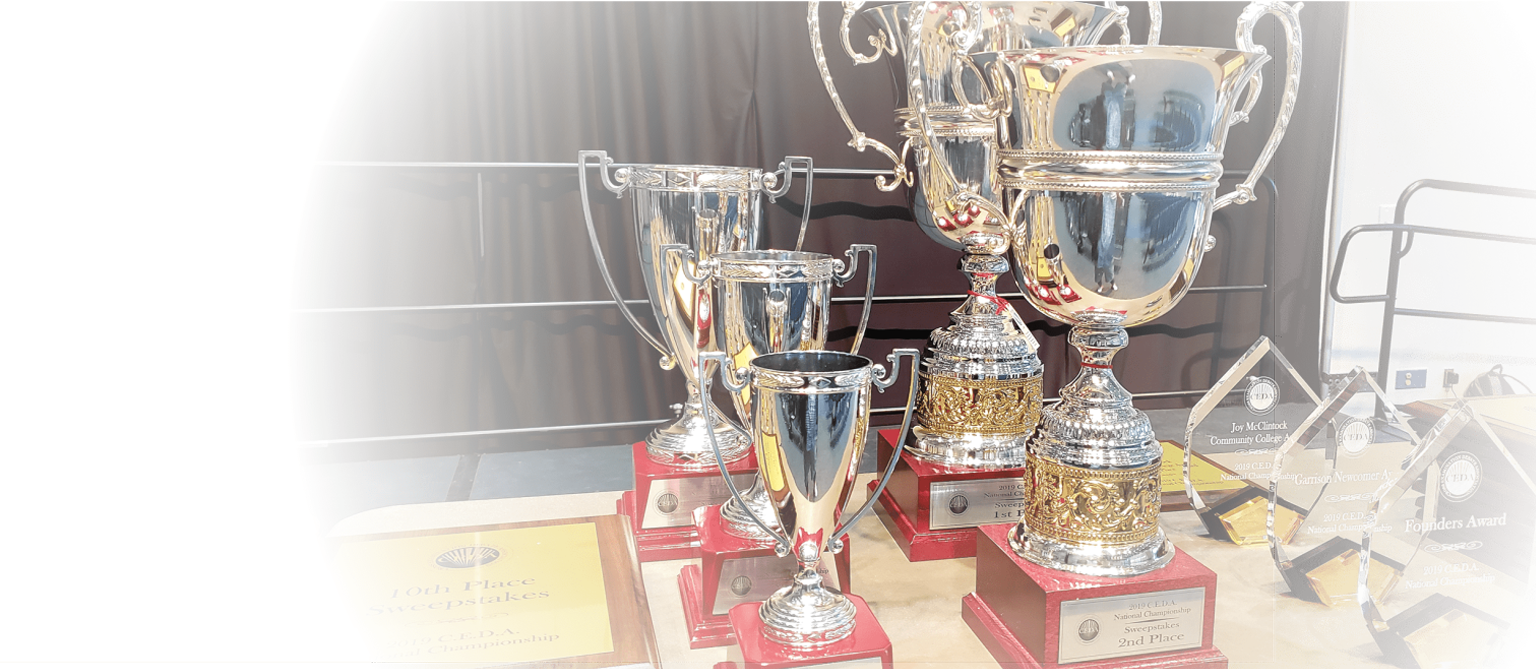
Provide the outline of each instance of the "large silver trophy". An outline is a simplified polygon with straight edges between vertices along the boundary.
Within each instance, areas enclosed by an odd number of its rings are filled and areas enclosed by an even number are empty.
[[[1046,410],[1029,448],[1025,514],[1009,540],[1017,554],[1044,566],[1091,575],[1135,575],[1166,565],[1173,553],[1159,526],[1161,448],[1147,419],[1113,375],[1110,359],[1129,342],[1125,328],[1149,322],[1175,306],[1193,283],[1203,253],[1215,244],[1207,233],[1214,210],[1252,200],[1252,187],[1276,151],[1294,107],[1303,53],[1296,10],[1278,1],[1252,2],[1239,17],[1236,50],[1170,46],[1115,46],[1054,48],[978,54],[969,66],[984,69],[993,91],[983,105],[975,105],[962,87],[955,88],[963,105],[998,116],[998,178],[1012,223],[1016,278],[1030,302],[1045,315],[1073,326],[1068,340],[1081,354],[1081,373],[1061,391],[1062,402]],[[1230,194],[1216,196],[1227,129],[1246,119],[1261,84],[1259,68],[1269,57],[1251,38],[1255,23],[1269,13],[1282,22],[1289,52],[1284,90],[1276,123],[1249,177]],[[923,98],[914,100],[921,120]]]
[[[653,165],[623,166],[608,174],[613,163],[603,151],[581,151],[578,156],[578,177],[588,234],[605,284],[627,320],[662,356],[660,364],[666,370],[682,365],[689,391],[677,420],[652,432],[646,440],[646,452],[653,461],[684,469],[708,469],[715,463],[710,438],[720,441],[720,453],[728,462],[740,459],[750,450],[747,436],[722,422],[707,419],[702,410],[704,398],[694,383],[698,376],[692,368],[701,352],[717,351],[722,327],[714,312],[716,302],[709,286],[700,286],[683,281],[682,259],[666,256],[665,247],[679,243],[693,252],[695,259],[706,260],[717,254],[758,249],[763,228],[761,198],[765,195],[772,200],[788,192],[794,163],[805,163],[809,203],[810,158],[787,156],[776,173],[753,168],[710,166]],[[661,338],[651,335],[628,308],[607,267],[592,220],[586,178],[588,164],[598,167],[604,187],[617,195],[630,194],[642,271],[649,301],[661,330]],[[801,223],[799,239],[803,241],[809,206]]]
[[[856,244],[846,251],[847,265],[827,254],[774,250],[719,253],[707,260],[697,262],[692,250],[683,245],[670,245],[664,250],[679,266],[694,269],[683,274],[690,282],[715,294],[717,313],[724,326],[722,354],[736,366],[744,366],[763,354],[824,349],[828,334],[832,284],[842,286],[853,278],[858,268],[858,252],[867,253],[869,259],[863,312],[850,353],[857,354],[866,330],[877,270],[877,250],[873,245]],[[720,508],[725,531],[739,537],[768,541],[772,538],[748,515],[742,499],[773,529],[778,526],[760,476],[743,498],[729,497]],[[753,412],[749,391],[744,388],[732,393],[734,408],[745,423],[751,425]]]
[[[808,20],[814,56],[828,94],[852,136],[851,146],[860,151],[873,147],[893,160],[894,179],[876,178],[882,191],[913,182],[905,164],[908,151],[915,150],[918,186],[909,190],[915,218],[923,232],[947,247],[966,251],[960,266],[971,284],[967,299],[951,315],[953,325],[933,331],[910,453],[940,465],[985,468],[1022,466],[1027,438],[1040,418],[1042,369],[1035,342],[1010,304],[996,294],[996,279],[1007,272],[1012,227],[994,183],[997,141],[995,124],[951,90],[970,85],[974,97],[980,81],[962,74],[960,57],[968,53],[1039,47],[1092,44],[1118,20],[1125,40],[1125,9],[1070,2],[934,2],[885,5],[860,12],[863,2],[845,2],[840,31],[843,48],[856,63],[872,63],[886,53],[895,79],[908,85],[905,93],[898,85],[895,117],[904,141],[899,152],[859,131],[841,102],[822,51],[817,2],[810,2]],[[876,51],[866,56],[852,49],[849,22],[859,13],[876,31],[869,41]],[[1155,43],[1160,14],[1154,1],[1151,42]],[[913,101],[920,97],[927,101],[921,114]]]
[[[885,390],[896,382],[900,357],[910,357],[913,375],[917,372],[918,350],[897,348],[889,357],[891,372],[861,356],[831,351],[795,351],[758,356],[744,368],[738,368],[722,353],[703,353],[697,366],[699,387],[708,391],[710,362],[720,365],[725,386],[735,392],[749,392],[751,412],[749,427],[757,450],[759,472],[781,531],[771,531],[769,521],[751,513],[753,520],[776,541],[775,551],[782,555],[793,553],[799,566],[792,584],[773,593],[758,610],[764,637],[794,648],[813,649],[847,637],[854,630],[855,606],[845,595],[824,586],[816,567],[824,550],[842,551],[841,537],[873,506],[880,489],[852,516],[842,519],[866,441],[873,389]],[[917,385],[914,375],[902,424],[903,436],[910,423]],[[880,477],[881,490],[894,470],[895,458]],[[734,497],[741,492],[725,477]]]

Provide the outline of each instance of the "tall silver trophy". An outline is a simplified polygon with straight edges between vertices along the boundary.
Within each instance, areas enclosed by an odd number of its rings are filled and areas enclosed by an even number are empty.
[[[847,637],[854,630],[856,606],[846,595],[824,586],[816,567],[824,550],[842,551],[841,537],[872,507],[879,490],[852,516],[843,517],[867,437],[872,392],[895,384],[900,357],[910,357],[914,375],[919,355],[916,349],[897,349],[889,355],[890,372],[861,356],[833,351],[796,351],[761,355],[740,369],[723,353],[704,353],[696,367],[700,388],[709,389],[708,370],[717,362],[727,389],[750,396],[750,430],[756,445],[759,469],[776,523],[751,513],[752,520],[773,537],[779,555],[794,554],[799,566],[793,583],[770,595],[757,611],[764,638],[798,649],[817,649]],[[913,377],[901,430],[909,428],[917,385]],[[894,459],[883,474],[879,484],[882,489],[894,470]],[[731,483],[732,496],[740,497],[740,491]],[[738,636],[753,633],[737,628]]]
[[[689,260],[665,254],[668,245],[683,245],[700,262],[719,254],[759,249],[763,228],[761,200],[764,194],[771,200],[788,193],[794,163],[809,164],[810,158],[787,157],[778,172],[736,167],[667,165],[630,165],[608,172],[613,163],[603,151],[581,151],[578,157],[579,184],[588,233],[603,280],[624,316],[651,346],[662,354],[660,365],[667,370],[682,365],[689,392],[676,421],[654,430],[646,440],[646,453],[653,461],[676,468],[702,470],[714,467],[711,437],[721,444],[720,455],[732,462],[746,455],[749,449],[748,436],[720,421],[706,419],[693,368],[702,352],[718,351],[723,328],[714,311],[716,303],[710,287],[688,283],[680,278],[691,269],[682,265]],[[642,271],[649,301],[661,331],[661,337],[652,336],[626,305],[608,269],[591,216],[586,176],[589,164],[598,168],[604,187],[619,196],[630,195]],[[810,207],[801,223],[799,240],[803,240]]]
[[[1295,104],[1303,47],[1295,9],[1277,1],[1252,2],[1239,17],[1236,50],[1170,46],[1115,46],[1024,50],[977,54],[971,66],[985,72],[993,90],[979,108],[998,115],[998,178],[1012,223],[1016,278],[1030,302],[1046,316],[1072,325],[1069,341],[1081,354],[1081,373],[1061,391],[1062,402],[1046,410],[1029,448],[1025,515],[1011,536],[1012,548],[1022,557],[1045,566],[1090,575],[1135,575],[1166,565],[1173,553],[1159,526],[1161,448],[1148,421],[1113,375],[1110,359],[1129,342],[1125,328],[1149,322],[1175,306],[1193,283],[1203,253],[1215,244],[1208,231],[1214,210],[1252,200],[1252,187],[1276,151]],[[1289,48],[1285,84],[1277,121],[1249,177],[1231,193],[1216,196],[1227,130],[1246,119],[1261,86],[1259,68],[1269,57],[1251,38],[1255,23],[1267,13],[1280,19]],[[959,92],[963,105],[973,105],[967,93]]]
[[[1043,368],[1036,352],[1037,345],[1010,304],[996,294],[995,281],[1010,269],[1006,256],[1013,230],[994,180],[997,143],[995,123],[953,92],[956,87],[971,86],[973,97],[982,82],[960,70],[964,54],[1008,49],[1093,44],[1118,20],[1124,34],[1126,9],[1071,2],[935,2],[890,4],[861,11],[862,2],[844,2],[840,33],[843,48],[856,63],[873,63],[885,54],[898,83],[895,117],[903,141],[899,152],[859,131],[840,99],[822,49],[817,2],[810,2],[808,19],[812,48],[825,88],[853,138],[849,145],[860,151],[872,147],[893,160],[894,179],[876,178],[877,186],[886,191],[913,180],[905,165],[908,152],[915,152],[918,186],[909,190],[915,219],[926,234],[946,247],[965,250],[960,266],[971,284],[967,299],[951,315],[953,325],[933,331],[916,415],[915,440],[907,449],[919,458],[941,465],[979,468],[1018,467],[1024,463],[1026,441],[1039,419]],[[866,56],[853,49],[849,24],[859,14],[875,31],[869,41],[875,50]],[[1154,1],[1153,33],[1148,38],[1155,44],[1159,13]],[[914,100],[920,97],[927,101],[920,114]]]
[[[856,244],[846,251],[847,264],[827,254],[777,250],[726,252],[697,263],[692,250],[683,245],[670,245],[664,250],[678,266],[697,268],[683,275],[694,284],[715,294],[717,312],[724,326],[722,354],[736,366],[745,365],[763,354],[824,349],[828,334],[832,285],[841,286],[852,280],[858,269],[858,253],[866,253],[869,259],[863,310],[850,353],[857,354],[866,330],[877,270],[877,250],[873,245]],[[760,477],[743,497],[729,497],[720,508],[725,530],[739,537],[769,541],[772,537],[755,523],[742,504],[743,498],[770,527],[778,527]],[[738,416],[750,426],[753,415],[749,389],[743,388],[731,393]]]

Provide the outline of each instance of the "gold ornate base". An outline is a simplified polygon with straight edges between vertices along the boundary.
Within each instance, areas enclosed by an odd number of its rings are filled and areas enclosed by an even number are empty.
[[[1024,521],[1033,535],[1057,543],[1069,545],[1087,545],[1110,548],[1136,545],[1146,541],[1157,532],[1161,490],[1160,461],[1135,469],[1090,469],[1071,466],[1031,454],[1027,459],[1025,482],[1026,507]]]
[[[940,434],[991,436],[1026,435],[1033,431],[1041,418],[1042,376],[1008,379],[962,379],[925,373],[921,373],[922,387],[915,413],[916,423],[929,432]]]

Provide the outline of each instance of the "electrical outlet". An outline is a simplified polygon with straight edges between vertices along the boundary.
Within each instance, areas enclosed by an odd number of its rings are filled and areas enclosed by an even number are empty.
[[[1418,389],[1427,387],[1427,370],[1421,369],[1416,370],[1399,370],[1396,372],[1395,389]]]
[[[1459,383],[1459,376],[1454,369],[1444,369],[1443,388],[1450,388]]]

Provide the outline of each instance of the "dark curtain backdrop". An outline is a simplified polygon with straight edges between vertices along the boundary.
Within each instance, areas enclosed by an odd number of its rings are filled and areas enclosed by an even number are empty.
[[[324,158],[335,161],[488,162],[573,162],[579,149],[603,149],[619,162],[694,163],[774,167],[784,155],[810,155],[818,166],[883,168],[883,156],[854,151],[816,72],[806,29],[806,5],[793,3],[402,3],[389,5],[356,66]],[[640,420],[666,417],[686,393],[682,376],[657,367],[657,357],[613,308],[299,316],[295,334],[300,430],[308,440]],[[608,299],[583,229],[574,171],[560,169],[404,169],[331,166],[316,178],[301,258],[296,305],[301,308],[435,305]],[[1220,244],[1204,261],[1196,286],[1274,284],[1274,293],[1191,294],[1171,314],[1132,332],[1133,344],[1115,360],[1123,382],[1134,392],[1205,388],[1262,332],[1273,333],[1304,374],[1316,378],[1321,260],[1345,15],[1343,4],[1309,3],[1302,13],[1306,46],[1302,95],[1285,142],[1269,170],[1281,194],[1220,212],[1213,227]],[[915,229],[904,192],[882,193],[868,180],[817,180],[806,249],[837,254],[854,242],[880,246],[879,295],[961,293],[966,283],[955,267],[960,253],[942,248]],[[335,457],[387,457],[434,452],[534,449],[636,441],[647,429],[554,435],[382,443],[330,448]],[[833,40],[824,45],[844,102],[862,130],[895,146],[892,79],[885,63],[854,67]],[[880,361],[895,346],[926,346],[927,331],[947,324],[951,303],[876,305],[863,353]],[[644,296],[627,204],[595,184],[593,214],[615,278],[630,299]],[[1162,43],[1230,46],[1241,3],[1167,3]],[[1273,63],[1253,121],[1232,130],[1226,162],[1229,170],[1247,169],[1268,134],[1282,82]],[[1019,305],[1042,341],[1049,396],[1076,372],[1076,359],[1064,342],[1065,328]],[[792,246],[804,195],[798,179],[787,197],[768,208],[770,247]],[[838,308],[836,348],[848,347],[858,307]],[[1266,18],[1255,37],[1283,62],[1279,29]],[[824,39],[835,40],[840,6],[828,2],[820,8]],[[1145,36],[1145,9],[1133,3],[1133,35]],[[894,388],[876,406],[899,403],[906,393]],[[1279,218],[1274,240],[1265,226],[1271,207]],[[1181,400],[1148,401],[1144,408],[1188,404]],[[863,290],[856,280],[841,295]]]

